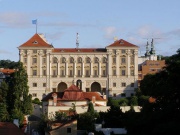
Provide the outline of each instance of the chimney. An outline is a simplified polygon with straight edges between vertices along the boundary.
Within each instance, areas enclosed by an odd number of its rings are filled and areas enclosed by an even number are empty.
[[[56,106],[57,104],[57,94],[55,93],[52,94],[53,100],[53,105]]]
[[[94,105],[96,101],[96,97],[94,96],[92,96],[92,102]]]
[[[106,99],[106,95],[103,94],[103,99]]]

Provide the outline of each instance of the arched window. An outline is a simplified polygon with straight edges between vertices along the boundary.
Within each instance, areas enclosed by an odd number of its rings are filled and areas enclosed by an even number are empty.
[[[78,63],[82,63],[82,58],[80,56],[78,59]]]
[[[58,61],[56,57],[53,57],[53,63],[57,63],[57,61]]]
[[[90,58],[88,56],[86,59],[86,63],[90,63]]]
[[[94,63],[98,63],[99,61],[99,60],[96,56],[94,59]]]
[[[72,57],[70,57],[70,63],[74,63],[74,58]]]

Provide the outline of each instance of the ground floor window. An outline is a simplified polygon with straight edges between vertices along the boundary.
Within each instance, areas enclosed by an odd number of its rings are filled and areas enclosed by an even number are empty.
[[[71,133],[71,128],[67,128],[67,133]]]

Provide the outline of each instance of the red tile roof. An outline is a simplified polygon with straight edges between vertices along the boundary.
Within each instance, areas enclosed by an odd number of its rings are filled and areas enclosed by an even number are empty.
[[[97,101],[106,101],[106,99],[102,99],[104,98],[97,92],[84,92],[77,87],[78,86],[72,85],[70,87],[65,90],[63,91],[65,92],[52,92],[47,95],[47,96],[42,99],[42,101],[47,101],[51,99],[52,101],[53,97],[52,99],[52,94],[55,93],[57,94],[57,100],[62,101],[92,101],[92,97],[94,96],[95,97]]]
[[[24,135],[24,134],[15,124],[8,122],[0,122],[0,135]]]
[[[56,48],[51,52],[65,52],[63,53],[70,52],[74,52],[83,53],[87,53],[94,52],[92,53],[97,52],[106,52],[106,49],[104,48]]]
[[[18,47],[45,47],[52,48],[52,46],[45,41],[39,34],[35,34],[35,35],[28,40],[28,41]]]
[[[126,41],[122,39],[118,40],[106,47],[139,47]]]
[[[8,75],[14,73],[16,71],[13,69],[0,69],[0,73],[1,72]]]

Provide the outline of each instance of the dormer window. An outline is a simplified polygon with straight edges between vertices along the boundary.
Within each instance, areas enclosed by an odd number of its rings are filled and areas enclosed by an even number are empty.
[[[33,40],[33,44],[37,44],[39,43],[35,40],[34,42]]]
[[[124,42],[122,41],[120,41],[120,44],[124,44]]]

